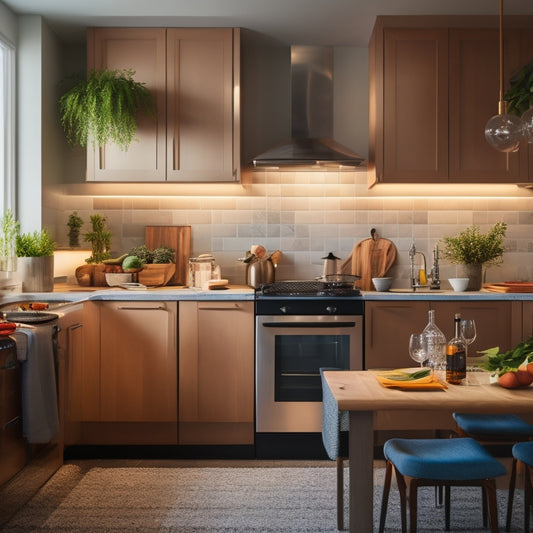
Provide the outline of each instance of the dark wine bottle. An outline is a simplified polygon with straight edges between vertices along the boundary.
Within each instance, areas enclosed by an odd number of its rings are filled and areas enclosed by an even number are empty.
[[[454,337],[446,344],[446,381],[452,384],[461,384],[466,377],[466,344],[460,333],[461,314],[455,314],[454,323]]]

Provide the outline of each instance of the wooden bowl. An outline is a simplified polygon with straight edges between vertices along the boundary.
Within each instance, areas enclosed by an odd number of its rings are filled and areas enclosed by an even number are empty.
[[[174,274],[176,268],[174,263],[167,263],[165,264],[146,264],[142,270],[138,274],[138,282],[147,286],[163,286],[167,284]]]

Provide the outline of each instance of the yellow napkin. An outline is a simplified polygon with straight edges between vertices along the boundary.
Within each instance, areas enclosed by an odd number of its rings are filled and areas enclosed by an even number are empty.
[[[378,381],[382,386],[399,388],[403,390],[443,390],[447,388],[447,384],[440,382],[435,376],[430,375],[414,380],[402,380],[394,379],[394,376],[400,376],[411,373],[405,370],[399,369],[401,370],[382,371],[375,374]]]

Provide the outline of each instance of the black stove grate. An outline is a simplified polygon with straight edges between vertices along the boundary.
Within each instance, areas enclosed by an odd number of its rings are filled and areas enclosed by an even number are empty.
[[[356,296],[360,294],[360,290],[345,282],[317,280],[305,280],[301,281],[297,280],[295,281],[279,281],[268,284],[262,285],[258,291],[261,295],[280,296],[303,296],[307,295],[324,296]]]

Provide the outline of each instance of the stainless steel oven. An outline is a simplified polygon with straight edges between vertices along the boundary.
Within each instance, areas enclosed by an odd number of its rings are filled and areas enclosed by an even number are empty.
[[[319,368],[324,367],[358,370],[363,370],[363,316],[364,304],[357,291],[351,296],[334,297],[330,296],[321,297],[314,294],[268,295],[258,295],[256,299],[256,436],[265,433],[301,433],[321,431],[322,398]]]

